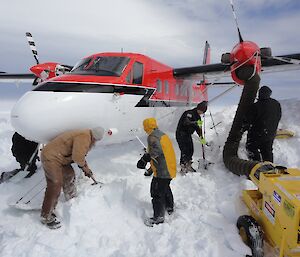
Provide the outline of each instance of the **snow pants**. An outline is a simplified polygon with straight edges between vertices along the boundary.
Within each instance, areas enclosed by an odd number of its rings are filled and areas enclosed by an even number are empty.
[[[172,209],[174,208],[174,204],[173,195],[170,186],[171,179],[169,179],[153,177],[152,179],[150,191],[152,199],[152,204],[154,213],[153,217],[156,218],[165,216],[165,210]]]
[[[247,139],[246,145],[246,149],[248,153],[248,157],[250,160],[261,161],[268,161],[273,162],[273,143],[274,139],[264,139],[266,140],[258,139]]]
[[[192,139],[191,135],[185,133],[181,133],[180,132],[176,133],[176,139],[180,149],[181,153],[180,160],[180,164],[185,164],[192,160],[192,157],[194,152],[194,148]]]
[[[75,174],[73,169],[71,165],[63,165],[54,160],[48,160],[42,157],[42,162],[45,173],[46,180],[47,184],[43,203],[42,208],[41,215],[43,218],[50,219],[52,214],[54,212],[62,187],[66,200],[68,200],[76,196],[75,178]]]

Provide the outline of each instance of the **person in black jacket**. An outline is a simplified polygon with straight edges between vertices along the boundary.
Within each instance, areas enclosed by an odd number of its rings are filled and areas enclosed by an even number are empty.
[[[196,131],[200,138],[201,144],[206,144],[205,140],[202,133],[202,123],[200,115],[206,112],[207,108],[207,101],[200,102],[196,107],[190,110],[185,111],[182,115],[178,123],[176,131],[176,139],[180,149],[181,153],[180,159],[181,173],[195,172],[192,166],[192,157],[194,152],[194,148],[192,138],[192,134]]]
[[[281,107],[279,102],[271,97],[272,91],[268,86],[262,86],[259,91],[258,96],[257,102],[253,104],[248,113],[246,119],[244,130],[248,130],[246,145],[246,149],[248,153],[248,158],[252,160],[259,161],[268,161],[273,162],[273,142],[277,132],[278,124],[281,118]]]
[[[38,143],[25,139],[25,138],[16,132],[15,132],[12,138],[12,146],[11,150],[13,155],[16,159],[17,162],[19,162],[21,169],[19,170],[23,170],[27,167],[25,166],[28,165],[27,171],[29,172],[26,177],[30,177],[31,176],[35,173],[37,168],[36,163],[37,158],[38,160],[38,150],[37,152]],[[30,159],[34,153],[36,153],[35,154],[31,162],[29,163]]]

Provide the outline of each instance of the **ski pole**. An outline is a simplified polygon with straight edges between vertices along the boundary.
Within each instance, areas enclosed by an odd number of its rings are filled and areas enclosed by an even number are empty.
[[[136,136],[136,137],[141,144],[144,148],[144,152],[145,150],[145,153],[147,148],[137,135]]]
[[[209,128],[212,129],[213,129],[222,123],[221,121],[211,127]],[[216,134],[218,135],[217,131]]]
[[[212,125],[211,129],[214,128],[216,134],[218,137],[218,133],[216,129],[216,126],[222,122],[220,122],[216,125],[215,126],[214,120],[212,116],[212,114],[210,110],[209,113],[212,121],[213,127]]]

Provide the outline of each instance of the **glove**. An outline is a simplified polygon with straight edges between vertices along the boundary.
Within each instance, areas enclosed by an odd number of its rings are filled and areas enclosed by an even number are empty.
[[[92,171],[88,168],[83,170],[84,171],[84,175],[88,177],[89,178],[93,176],[93,175]]]
[[[206,141],[204,137],[200,137],[200,141],[202,145],[206,145],[207,142]]]
[[[145,160],[143,161],[150,162],[151,158],[150,154],[149,153],[145,153],[142,158]]]
[[[147,162],[146,163],[142,157],[137,163],[137,168],[141,169],[145,169]]]
[[[79,166],[77,167],[81,168],[84,173],[84,175],[90,178],[92,175],[93,177],[93,174],[89,167],[88,167],[86,163],[83,167]]]
[[[203,123],[204,122],[200,119],[198,120],[196,121],[198,122],[196,122],[199,127],[202,127]]]
[[[145,153],[137,163],[137,168],[141,169],[145,169],[145,168],[147,164],[151,159],[150,155],[149,153]]]

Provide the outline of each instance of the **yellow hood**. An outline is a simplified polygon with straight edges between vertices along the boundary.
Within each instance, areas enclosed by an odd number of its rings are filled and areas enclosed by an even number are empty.
[[[143,125],[144,129],[147,134],[151,134],[154,129],[157,128],[158,128],[157,123],[155,118],[147,118],[149,119],[145,119],[143,122]]]

